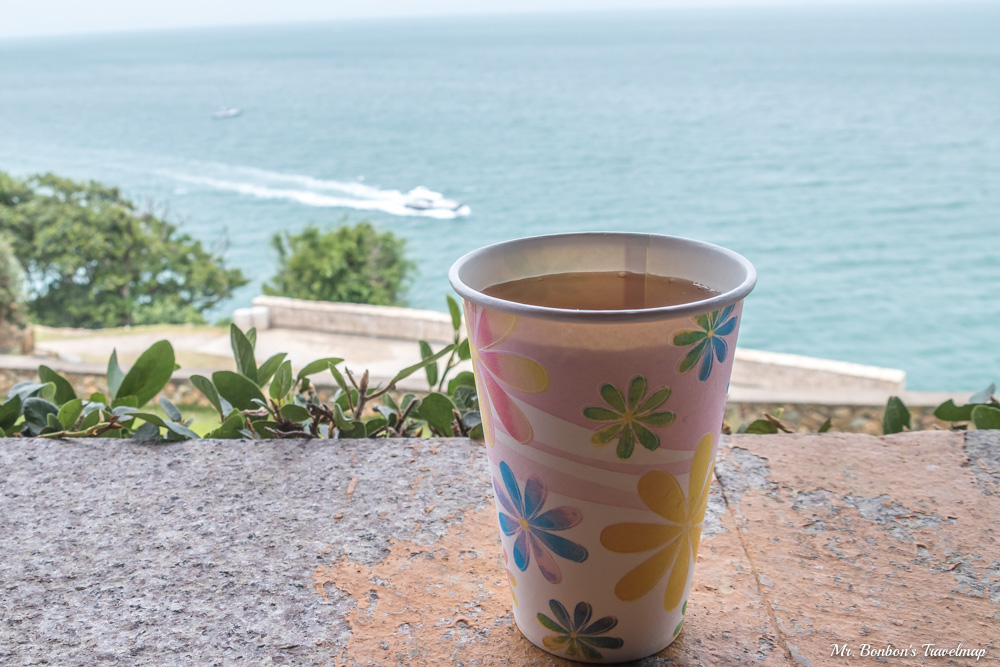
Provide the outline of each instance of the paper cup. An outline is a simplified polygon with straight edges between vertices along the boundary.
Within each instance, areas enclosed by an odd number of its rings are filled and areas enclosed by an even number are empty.
[[[582,661],[617,662],[642,658],[662,650],[678,636],[682,628],[721,429],[743,300],[757,280],[753,266],[744,257],[718,246],[674,237],[621,233],[581,233],[526,238],[485,247],[461,257],[450,269],[449,280],[463,300],[515,620],[527,640],[556,655]],[[684,305],[641,310],[583,311],[530,306],[486,296],[481,290],[508,281],[547,274],[584,271],[626,271],[684,278],[718,290],[718,296]]]

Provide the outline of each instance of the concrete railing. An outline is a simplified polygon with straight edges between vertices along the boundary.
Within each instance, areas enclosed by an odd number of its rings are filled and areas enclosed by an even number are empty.
[[[902,370],[869,366],[853,363],[787,354],[737,348],[731,381],[731,385],[764,390],[792,390],[808,392],[820,391],[830,394],[849,392],[876,393],[880,395],[901,393],[905,391],[906,375]]]
[[[242,328],[256,327],[260,330],[270,328],[320,331],[330,333],[410,340],[426,340],[430,342],[452,342],[453,330],[450,316],[439,312],[396,307],[314,301],[281,297],[259,296],[252,301],[252,308],[234,311],[234,322]]]

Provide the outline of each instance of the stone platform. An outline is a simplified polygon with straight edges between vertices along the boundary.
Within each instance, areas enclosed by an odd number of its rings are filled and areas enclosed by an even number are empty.
[[[482,446],[466,440],[307,442],[202,441],[150,446],[118,440],[53,441],[0,439],[0,664],[247,665],[569,665],[527,643],[512,624]],[[734,436],[723,441],[684,631],[672,646],[641,665],[702,665],[977,664],[974,657],[925,656],[924,646],[985,650],[978,664],[1000,663],[1000,434],[985,432],[920,432],[882,438],[854,434]],[[863,644],[883,650],[914,647],[917,657],[865,658]],[[833,646],[846,645],[853,657],[832,657]]]

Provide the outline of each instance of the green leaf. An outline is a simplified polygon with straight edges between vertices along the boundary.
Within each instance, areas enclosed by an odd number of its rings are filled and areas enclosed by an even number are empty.
[[[352,406],[357,405],[359,396],[358,391],[352,388],[348,388],[347,391],[339,390],[336,395],[335,404],[340,406],[343,411],[349,412],[353,409]]]
[[[137,396],[123,395],[115,400],[111,405],[112,408],[120,407],[124,406],[125,407],[138,408],[139,406]]]
[[[23,408],[23,412],[26,424],[29,430],[32,435],[38,435],[48,424],[47,416],[50,415],[57,418],[59,410],[57,406],[46,400],[38,397],[31,397],[24,401]]]
[[[979,405],[972,410],[972,420],[977,429],[984,430],[993,430],[1000,429],[1000,409],[994,407],[983,405]]]
[[[425,366],[425,371],[428,383],[428,385],[432,388],[436,385],[438,378],[438,367],[436,363],[430,363]],[[433,352],[428,342],[420,339],[419,344],[421,358],[425,360],[433,356]]]
[[[257,339],[257,331],[255,327],[252,327],[245,332],[245,336],[253,349],[255,350]]]
[[[341,358],[326,358],[322,359],[316,360],[308,364],[297,373],[296,380],[300,381],[307,376],[326,370],[331,366],[335,366],[344,360]]]
[[[902,432],[904,428],[909,429],[911,424],[910,415],[908,410],[901,400],[897,396],[893,396],[888,399],[883,418],[883,429],[885,434],[892,434]]]
[[[175,366],[175,357],[172,345],[167,340],[156,342],[141,355],[122,380],[114,396],[137,396],[140,406],[145,405],[164,388],[169,381]]]
[[[776,425],[769,420],[765,419],[757,419],[746,427],[745,433],[754,434],[775,434],[779,432]]]
[[[448,384],[448,394],[455,394],[458,387],[466,386],[472,388],[474,392],[476,389],[474,374],[469,371],[462,371],[455,376]]]
[[[245,427],[245,420],[238,410],[233,410],[228,416],[220,427],[206,435],[206,438],[215,439],[239,439],[244,436],[239,432]]]
[[[352,439],[365,438],[367,434],[365,424],[359,421],[355,421],[350,424],[348,428],[340,431],[339,437],[345,439]]]
[[[66,379],[50,368],[42,364],[38,369],[38,373],[40,378],[43,383],[51,382],[56,386],[56,392],[54,398],[55,403],[60,405],[70,401],[76,398],[76,394],[71,384]]]
[[[267,430],[269,429],[276,430],[278,425],[275,421],[264,420],[253,421],[252,426],[257,436],[261,439],[274,439],[275,436]]]
[[[345,396],[348,394],[349,389],[345,379],[334,363],[329,363],[328,367],[338,386]]]
[[[46,423],[45,427],[40,433],[57,433],[63,431],[64,429],[57,416],[49,413],[46,417]]]
[[[825,433],[829,431],[832,427],[832,423],[829,417],[820,427],[818,430],[818,433]]]
[[[36,395],[39,397],[49,401],[53,401],[56,394],[56,388],[54,383],[50,382],[44,382],[41,386]]]
[[[471,431],[482,424],[481,412],[476,411],[471,411],[462,415],[461,422],[462,427],[467,431]]]
[[[258,369],[257,385],[261,388],[269,382],[286,357],[286,353],[278,353],[267,359]]]
[[[284,398],[291,389],[293,384],[291,361],[284,361],[278,368],[272,381],[269,387],[269,393],[272,398],[276,400]]]
[[[458,347],[457,355],[460,360],[470,360],[471,356],[470,343],[468,338],[461,340]]]
[[[397,373],[395,377],[389,382],[389,389],[395,388],[396,383],[409,376],[418,370],[425,367],[429,364],[435,362],[446,354],[450,353],[454,346],[453,344],[449,344],[433,355],[415,364],[405,368]]]
[[[379,429],[388,424],[387,419],[381,416],[369,420],[364,423],[366,437],[371,435]]]
[[[934,411],[934,416],[940,420],[950,422],[971,421],[972,417],[972,412],[976,405],[972,404],[961,406],[957,406],[951,398],[949,400],[939,405]]]
[[[161,439],[160,428],[156,425],[150,422],[146,422],[132,433],[131,439],[143,441],[157,441]]]
[[[969,402],[976,404],[986,404],[990,402],[996,391],[996,383],[992,383],[985,389],[976,393],[970,397]]]
[[[475,440],[484,440],[484,430],[481,424],[469,431],[468,437]]]
[[[11,428],[17,420],[21,414],[22,400],[20,396],[15,395],[0,406],[0,428],[7,429]]]
[[[6,396],[8,400],[16,396],[19,397],[22,402],[28,398],[38,393],[45,385],[42,383],[37,383],[29,381],[23,381],[17,383],[11,387]]]
[[[190,379],[191,383],[207,398],[212,405],[220,413],[220,418],[224,418],[226,413],[223,410],[218,392],[211,380],[206,377],[199,375],[192,375]]]
[[[461,329],[461,308],[454,298],[450,295],[446,295],[446,298],[450,312],[453,329],[457,331]]]
[[[130,416],[151,423],[168,430],[168,437],[175,440],[182,439],[199,439],[199,435],[182,424],[171,421],[164,420],[158,416],[150,413],[134,412]]]
[[[83,411],[83,400],[74,398],[60,406],[57,417],[62,426],[62,430],[71,430]]]
[[[457,387],[452,396],[453,401],[458,409],[463,412],[477,408],[477,396],[474,388],[462,385],[464,386]]]
[[[398,420],[398,412],[394,409],[386,405],[380,404],[376,404],[373,409],[386,418],[387,422],[390,426],[395,427]]]
[[[444,437],[449,437],[453,436],[452,427],[455,406],[449,397],[437,392],[432,392],[423,398],[415,413],[417,417],[426,421],[438,433]]]
[[[113,400],[117,395],[125,376],[118,363],[116,349],[113,349],[107,368],[108,396]]]
[[[88,411],[87,411],[92,405],[88,405],[84,413],[85,415],[80,424],[80,430],[86,430],[96,425],[101,422],[103,418],[102,411],[103,407]]]
[[[299,423],[311,419],[311,417],[308,410],[301,406],[293,404],[286,404],[280,410],[281,416],[294,422]]]
[[[183,420],[180,410],[170,401],[164,397],[160,397],[159,402],[161,407],[168,416],[173,422],[182,422]]]
[[[254,355],[254,347],[246,336],[235,324],[231,324],[230,329],[231,345],[238,372],[252,381],[256,383],[258,378],[257,368]]]
[[[231,371],[218,371],[212,374],[213,383],[220,396],[226,400],[233,406],[241,410],[250,410],[256,408],[252,400],[256,399],[266,404],[266,399],[255,383],[245,376]]]
[[[399,412],[399,407],[396,402],[389,393],[381,395],[380,399],[381,403],[390,408],[394,411]]]
[[[345,415],[339,404],[334,404],[333,409],[334,421],[338,429],[343,430],[341,431],[352,429],[352,421],[349,417]]]

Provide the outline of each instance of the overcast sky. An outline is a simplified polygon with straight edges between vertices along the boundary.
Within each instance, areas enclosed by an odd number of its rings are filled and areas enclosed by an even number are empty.
[[[639,9],[715,5],[798,5],[882,2],[906,3],[920,0],[349,0],[0,0],[0,37],[19,37],[39,35],[263,23],[297,22],[359,18],[482,13],[552,11],[585,11],[628,8]]]

